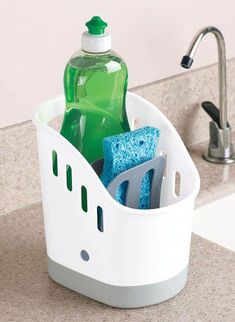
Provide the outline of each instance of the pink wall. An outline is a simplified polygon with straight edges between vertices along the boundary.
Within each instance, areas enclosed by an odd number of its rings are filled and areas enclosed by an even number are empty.
[[[31,118],[36,105],[45,99],[58,95],[63,92],[62,81],[63,70],[69,56],[80,47],[80,35],[84,28],[84,23],[93,15],[100,15],[109,23],[113,38],[113,48],[125,58],[129,68],[129,86],[132,87],[168,77],[183,72],[179,65],[181,57],[185,52],[192,37],[199,28],[208,25],[214,25],[221,29],[224,34],[227,45],[227,53],[229,58],[235,56],[235,2],[231,0],[196,0],[192,1],[188,0],[169,1],[163,0],[121,0],[117,1],[105,0],[68,0],[64,1],[60,0],[38,1],[28,0],[14,1],[0,1],[0,39],[1,43],[0,60],[0,68],[1,72],[0,81],[0,127],[24,121]],[[216,44],[212,36],[207,36],[200,48],[193,68],[195,68],[216,62],[217,58]]]

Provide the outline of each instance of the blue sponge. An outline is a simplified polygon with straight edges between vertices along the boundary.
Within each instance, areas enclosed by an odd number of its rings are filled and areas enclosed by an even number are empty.
[[[145,162],[154,158],[156,153],[160,132],[157,128],[149,127],[145,127],[137,130],[105,138],[103,141],[104,161],[103,171],[101,175],[101,180],[105,187],[118,175],[123,172]],[[143,179],[141,187],[139,207],[141,209],[146,209],[150,208],[151,183],[153,174],[150,170]],[[126,181],[118,189],[115,198],[118,202],[125,205],[125,201],[127,185]]]

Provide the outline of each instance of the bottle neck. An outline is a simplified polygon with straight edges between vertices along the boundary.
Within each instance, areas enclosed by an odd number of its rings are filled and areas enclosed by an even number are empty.
[[[111,37],[109,33],[105,33],[101,35],[94,35],[90,34],[87,32],[83,32],[81,38],[81,49],[86,52],[89,53],[96,54],[100,53],[104,53],[110,50],[111,50]]]

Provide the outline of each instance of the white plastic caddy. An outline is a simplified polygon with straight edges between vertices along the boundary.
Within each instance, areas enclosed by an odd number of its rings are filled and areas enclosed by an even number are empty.
[[[162,189],[159,209],[142,210],[129,208],[119,204],[111,197],[90,165],[79,152],[63,137],[47,124],[51,121],[64,113],[64,97],[48,100],[40,106],[34,120],[37,130],[45,231],[48,260],[48,271],[52,279],[61,284],[86,296],[115,307],[129,308],[146,306],[164,301],[174,296],[181,291],[186,282],[190,248],[193,209],[195,198],[199,190],[200,181],[198,173],[180,137],[173,126],[167,119],[154,105],[134,94],[128,92],[126,105],[128,118],[132,130],[135,126],[142,127],[147,125],[159,128],[161,131],[158,152],[167,156],[167,164],[166,171],[162,184]],[[178,196],[175,191],[176,174],[180,175],[180,192]],[[57,159],[58,173],[53,172],[53,157]],[[72,187],[67,184],[68,168],[72,177]]]

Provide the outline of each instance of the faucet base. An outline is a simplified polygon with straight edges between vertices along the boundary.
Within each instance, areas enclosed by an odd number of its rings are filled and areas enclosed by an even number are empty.
[[[228,164],[235,163],[235,154],[234,154],[231,156],[227,158],[216,158],[209,155],[208,152],[204,152],[202,156],[204,160],[205,160],[212,163],[219,164]]]

